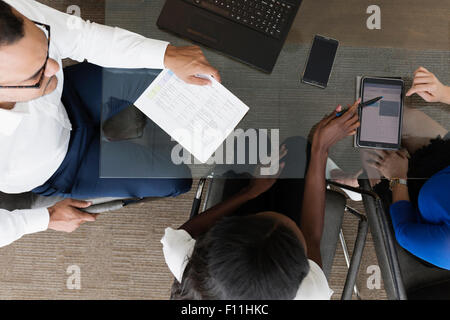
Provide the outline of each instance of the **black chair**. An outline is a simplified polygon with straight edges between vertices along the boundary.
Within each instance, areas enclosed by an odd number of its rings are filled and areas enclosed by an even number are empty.
[[[374,192],[365,176],[361,176],[359,181],[360,185],[364,191],[363,196],[363,200],[366,213],[373,239],[378,260],[388,299],[401,300],[425,300],[450,299],[450,271],[433,266],[421,260],[405,250],[397,243],[390,216],[389,209],[390,204],[385,198]]]
[[[327,190],[326,199],[325,221],[321,247],[322,263],[325,276],[329,279],[336,250],[339,239],[348,260],[348,265],[349,269],[347,275],[343,292],[341,298],[343,300],[352,300],[352,292],[354,289],[358,300],[360,297],[355,285],[362,256],[368,229],[366,217],[355,210],[346,205],[346,198],[342,193],[335,191]],[[239,190],[243,185],[245,179],[228,179],[212,174],[206,178],[200,179],[196,196],[194,200],[190,217],[191,218],[199,214],[201,201],[203,203],[202,212],[225,200]],[[352,257],[348,259],[348,250],[341,230],[344,212],[350,213],[356,216],[359,220],[358,231]],[[207,190],[203,199],[204,189],[207,184]],[[358,189],[350,188],[353,191],[360,192]],[[346,186],[339,185],[339,186],[347,190]],[[329,186],[335,183],[329,182]]]

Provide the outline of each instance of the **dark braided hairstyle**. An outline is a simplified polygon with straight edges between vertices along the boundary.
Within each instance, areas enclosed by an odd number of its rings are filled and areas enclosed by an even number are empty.
[[[276,222],[269,218],[258,217],[252,215],[243,217],[228,217],[221,220],[209,231],[197,239],[192,255],[185,269],[181,283],[175,282],[172,288],[171,299],[180,300],[206,300],[210,299],[225,300],[235,300],[294,299],[300,284],[309,271],[309,264],[303,246],[295,233],[287,227]]]

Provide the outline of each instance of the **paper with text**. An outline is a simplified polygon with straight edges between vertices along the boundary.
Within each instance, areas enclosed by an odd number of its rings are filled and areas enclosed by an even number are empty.
[[[188,84],[181,80],[170,69],[164,69],[139,98],[134,105],[159,126],[184,148],[202,163],[206,162],[235,128],[249,110],[246,105],[212,77],[208,77],[213,85],[201,86]]]

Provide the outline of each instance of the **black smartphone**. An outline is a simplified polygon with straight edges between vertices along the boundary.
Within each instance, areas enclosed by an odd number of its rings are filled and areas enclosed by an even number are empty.
[[[309,55],[309,56],[302,78],[302,82],[323,88],[326,88],[328,83],[337,51],[339,44],[337,40],[318,35],[315,35]]]

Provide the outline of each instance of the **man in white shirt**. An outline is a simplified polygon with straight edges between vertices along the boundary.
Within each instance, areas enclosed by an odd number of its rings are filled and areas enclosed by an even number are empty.
[[[65,99],[72,105],[67,106],[62,102],[67,92],[75,88],[66,86],[62,66],[62,59],[69,58],[80,62],[86,60],[93,64],[106,68],[147,69],[158,69],[169,68],[183,80],[192,84],[205,85],[210,81],[194,76],[198,74],[210,74],[220,81],[220,76],[217,70],[211,67],[198,47],[175,47],[163,41],[153,40],[125,30],[78,20],[76,29],[68,21],[75,18],[32,0],[0,0],[0,151],[0,191],[7,193],[19,193],[39,190],[40,194],[70,196],[74,195],[98,196],[107,187],[104,196],[134,195],[129,186],[139,185],[136,196],[150,196],[155,184],[162,184],[165,189],[155,196],[172,196],[186,191],[187,183],[179,188],[176,181],[154,181],[143,179],[139,182],[128,180],[103,182],[98,175],[98,140],[90,127],[77,118],[78,113],[83,112],[89,115],[100,110],[82,110],[86,105],[73,103],[73,96]],[[25,234],[51,229],[70,232],[86,221],[94,221],[95,217],[77,210],[89,206],[87,202],[67,199],[47,209],[9,211],[0,209],[0,246],[6,245],[18,239]],[[80,186],[100,186],[91,194]],[[82,178],[89,177],[90,181],[80,181],[77,170],[84,171]],[[72,192],[72,186],[81,192]],[[77,157],[86,159],[73,159]]]

